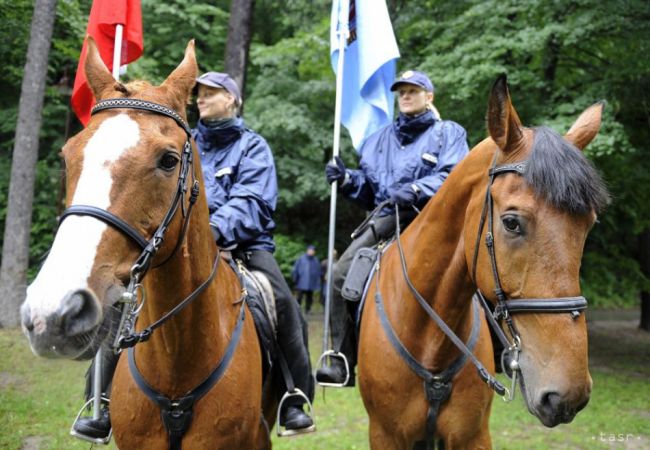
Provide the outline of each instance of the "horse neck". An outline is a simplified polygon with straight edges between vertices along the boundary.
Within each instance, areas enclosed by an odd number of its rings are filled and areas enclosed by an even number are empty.
[[[149,341],[136,347],[136,358],[138,367],[146,379],[157,388],[169,395],[182,395],[202,381],[217,364],[223,354],[235,320],[232,305],[240,295],[239,283],[234,273],[224,261],[219,261],[215,278],[201,295],[179,313],[154,331]],[[172,258],[160,267],[149,271],[144,282],[147,300],[138,320],[138,330],[152,324],[188,296],[210,276],[217,253],[209,226],[207,207],[204,201],[196,205],[191,217],[184,243],[177,251]]]
[[[408,269],[408,275],[415,287],[425,300],[457,335],[466,342],[471,331],[471,298],[476,288],[470,277],[466,254],[466,244],[473,248],[474,242],[464,242],[464,226],[469,203],[478,196],[482,196],[487,180],[487,170],[494,153],[488,149],[481,149],[481,143],[452,172],[441,188],[403,234],[401,240]],[[417,337],[409,343],[417,354],[435,369],[445,368],[458,354],[456,348],[428,316],[414,298],[404,282],[398,252],[394,251],[391,270],[399,270],[398,283],[401,295],[395,296],[398,300],[393,307],[399,309],[400,325],[406,335]]]

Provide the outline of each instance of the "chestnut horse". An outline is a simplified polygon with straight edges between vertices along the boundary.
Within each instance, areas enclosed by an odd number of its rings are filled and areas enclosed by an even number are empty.
[[[507,345],[509,369],[519,376],[523,396],[530,412],[548,427],[570,422],[589,400],[592,384],[588,368],[586,321],[581,311],[587,303],[580,295],[579,272],[585,238],[609,196],[597,172],[578,149],[582,149],[595,137],[600,127],[602,103],[586,109],[564,138],[546,128],[523,128],[511,101],[504,75],[495,82],[489,100],[487,120],[490,137],[479,143],[449,176],[441,188],[400,238],[401,247],[394,244],[385,250],[372,281],[361,323],[359,350],[359,374],[361,394],[370,419],[369,438],[372,449],[430,448],[434,441],[443,443],[445,449],[491,449],[491,440],[488,426],[492,394],[489,384],[502,393],[504,389],[488,372],[494,373],[493,351],[486,315],[474,313],[473,294],[478,291],[483,300],[496,305],[494,325],[506,324],[505,333],[499,327],[497,333]],[[471,340],[473,323],[477,323],[471,347],[473,355],[464,354],[435,320],[440,317],[463,343]],[[444,371],[455,364],[450,374]]]
[[[98,103],[86,128],[67,142],[62,151],[66,166],[67,208],[48,258],[31,286],[21,311],[23,327],[35,355],[56,358],[90,358],[114,328],[114,304],[137,297],[140,309],[137,325],[132,327],[137,311],[127,310],[124,341],[149,341],[130,350],[131,368],[125,351],[120,358],[113,381],[110,411],[116,444],[123,449],[162,449],[183,447],[193,449],[259,449],[272,447],[262,416],[262,360],[252,316],[244,305],[239,277],[220,257],[209,228],[208,207],[202,188],[202,172],[184,117],[198,71],[193,40],[188,44],[183,61],[159,87],[141,81],[123,85],[115,81],[101,60],[93,40],[88,38],[88,55],[84,71]],[[161,407],[145,394],[147,387],[166,400],[172,426],[190,425],[183,436],[168,434],[161,419]],[[273,424],[275,408],[269,408],[268,423]],[[186,403],[194,403],[187,413]],[[134,372],[141,374],[136,383]]]

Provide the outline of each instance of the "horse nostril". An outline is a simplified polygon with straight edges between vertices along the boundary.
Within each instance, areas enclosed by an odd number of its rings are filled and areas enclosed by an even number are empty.
[[[545,411],[554,413],[557,412],[561,404],[561,396],[556,392],[550,391],[543,394],[541,398],[541,403],[540,401],[542,407]]]
[[[71,292],[64,300],[60,312],[61,327],[66,336],[73,336],[85,333],[91,330],[99,323],[101,316],[101,310],[98,303],[90,292],[84,289]]]

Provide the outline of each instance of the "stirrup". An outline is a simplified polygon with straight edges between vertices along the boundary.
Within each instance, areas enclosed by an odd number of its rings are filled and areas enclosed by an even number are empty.
[[[92,438],[82,434],[78,433],[74,428],[75,422],[76,424],[83,412],[87,409],[90,404],[94,402],[94,398],[95,397],[91,398],[82,406],[74,420],[69,433],[70,435],[82,440],[96,444],[108,445],[112,437],[112,425],[106,438]],[[102,396],[101,401],[102,405],[104,403],[108,406],[110,403],[110,399]]]
[[[298,388],[296,386],[292,392],[286,391],[280,401],[278,407],[278,412],[276,422],[277,436],[282,437],[292,436],[312,432],[316,430],[313,411],[311,403],[307,396]],[[288,399],[294,397],[301,397],[308,406],[308,412],[305,413],[312,419],[312,425],[308,427],[294,430],[287,430],[286,428],[283,430],[280,424],[280,418],[284,402]]]
[[[333,350],[327,350],[321,355],[316,364],[316,369],[314,373],[314,377],[316,381],[320,386],[329,387],[346,387],[347,384],[350,378],[350,370],[348,362],[346,357],[344,353]],[[319,368],[323,367],[321,362],[326,358],[330,358],[330,363],[332,358],[339,358],[343,361],[345,369],[345,380],[341,383],[321,382],[317,380],[316,374]]]

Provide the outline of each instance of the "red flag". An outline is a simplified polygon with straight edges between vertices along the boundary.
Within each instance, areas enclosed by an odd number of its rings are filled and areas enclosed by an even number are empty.
[[[143,51],[143,37],[141,7],[141,0],[94,0],[90,12],[87,29],[87,34],[93,37],[97,45],[101,58],[108,68],[112,71],[116,29],[117,24],[123,25],[123,33],[120,65],[128,64],[142,55]],[[84,69],[84,65],[88,47],[84,41],[80,57],[71,99],[72,107],[81,122],[86,125],[90,118],[90,111],[95,102],[94,97],[87,83]]]

